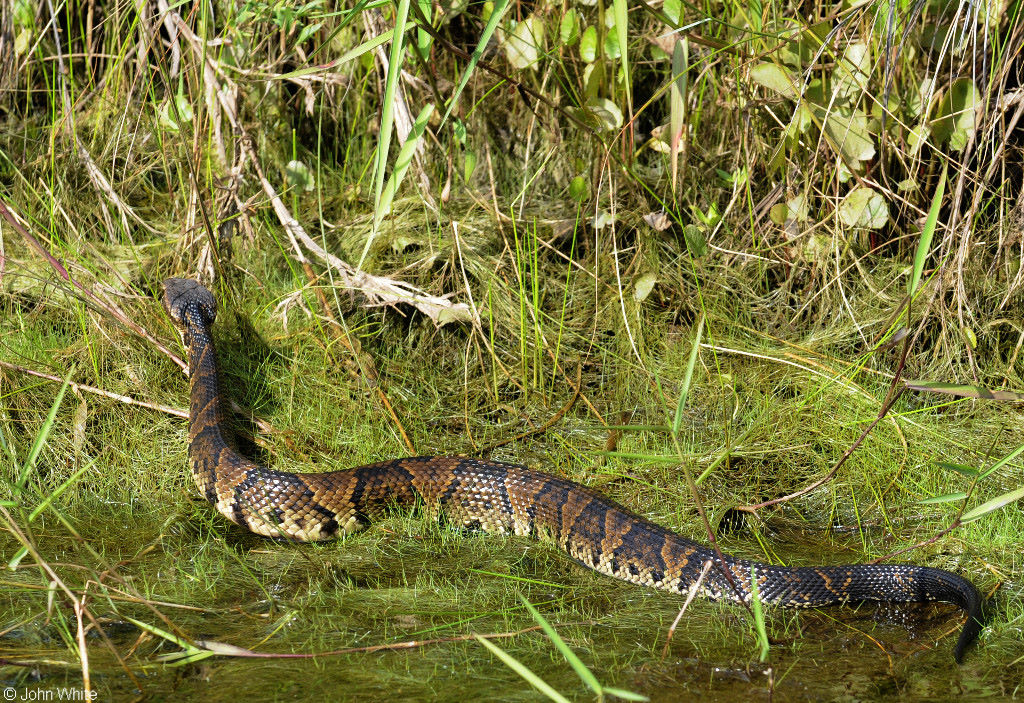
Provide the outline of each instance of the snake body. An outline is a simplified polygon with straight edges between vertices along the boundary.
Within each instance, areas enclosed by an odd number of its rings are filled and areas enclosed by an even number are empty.
[[[595,491],[577,483],[525,467],[469,458],[428,456],[391,460],[351,469],[321,473],[294,473],[273,470],[243,457],[225,441],[225,412],[211,332],[217,309],[213,295],[197,281],[174,278],[164,282],[164,306],[181,333],[189,356],[190,404],[189,456],[192,474],[200,492],[224,517],[263,536],[301,541],[325,540],[356,531],[395,506],[419,506],[457,525],[500,534],[530,535],[552,541],[572,558],[593,570],[631,583],[686,594],[696,585],[698,592],[710,598],[749,602],[754,578],[760,601],[790,607],[815,607],[861,601],[947,601],[967,612],[967,619],[953,653],[958,662],[983,625],[982,599],[971,581],[942,569],[909,565],[860,565],[785,567],[730,557],[642,518]]]

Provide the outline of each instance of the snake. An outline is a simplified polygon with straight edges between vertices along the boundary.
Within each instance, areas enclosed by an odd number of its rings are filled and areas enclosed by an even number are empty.
[[[349,469],[321,472],[290,472],[275,470],[246,458],[227,441],[227,405],[220,385],[212,332],[217,310],[215,297],[195,279],[171,278],[163,283],[163,304],[187,351],[190,388],[188,455],[191,473],[200,493],[228,520],[264,537],[303,542],[326,540],[355,532],[395,509],[419,509],[457,527],[499,534],[525,535],[552,542],[572,559],[593,570],[629,583],[679,594],[748,603],[756,596],[762,603],[807,608],[870,601],[895,602],[943,601],[957,605],[967,616],[953,651],[957,663],[984,626],[983,599],[971,581],[947,570],[925,566],[890,564],[860,564],[828,566],[783,566],[737,558],[673,532],[633,512],[586,485],[522,466],[466,457],[426,456],[395,459]]]

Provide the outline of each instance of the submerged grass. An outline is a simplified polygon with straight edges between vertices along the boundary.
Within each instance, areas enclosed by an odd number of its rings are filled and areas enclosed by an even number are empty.
[[[844,6],[724,3],[704,8],[616,3],[439,8],[423,2],[342,6],[207,2],[161,9],[105,3],[37,10],[28,2],[0,10],[0,93],[0,438],[5,459],[0,485],[0,681],[18,689],[91,688],[112,699],[132,695],[270,699],[535,700],[536,691],[473,636],[480,635],[567,699],[635,692],[654,700],[783,698],[787,700],[993,698],[1021,696],[1024,601],[1020,501],[989,512],[978,507],[1021,490],[1022,464],[1023,429],[1021,404],[905,391],[877,418],[904,378],[1020,391],[1019,143],[999,96],[1014,93],[1019,5],[985,18],[954,4]],[[195,495],[186,460],[188,398],[180,343],[157,299],[162,278],[192,274],[212,282],[220,304],[216,342],[244,453],[282,470],[332,470],[408,454],[464,454],[529,464],[596,487],[653,520],[703,542],[711,525],[724,551],[777,564],[857,563],[886,556],[961,572],[995,595],[992,620],[962,668],[949,666],[956,619],[949,607],[856,607],[804,613],[765,608],[762,622],[740,606],[693,601],[675,626],[682,599],[616,582],[573,566],[553,546],[464,534],[405,513],[341,542],[314,546],[269,543],[228,524]],[[196,640],[215,642],[221,656],[183,662],[173,657]],[[236,653],[306,655],[349,651],[305,659],[256,659]],[[405,51],[385,37],[403,17]]]
[[[14,517],[13,524],[30,527],[34,548],[101,619],[116,652],[130,653],[129,668],[179,686],[196,694],[317,695],[345,686],[356,697],[467,697],[501,690],[503,698],[518,699],[517,678],[461,638],[467,633],[517,632],[530,625],[519,595],[540,606],[601,680],[656,697],[665,685],[691,691],[714,670],[735,668],[720,692],[745,690],[734,677],[763,690],[769,677],[750,673],[757,649],[752,620],[737,606],[692,602],[664,660],[660,649],[680,601],[571,568],[553,547],[491,537],[469,537],[416,517],[397,517],[339,544],[301,546],[267,543],[226,524],[193,495],[186,469],[186,428],[183,420],[84,394],[67,396],[48,439],[25,511],[90,462],[90,469],[32,523]],[[624,381],[636,364],[608,348],[584,375],[584,398],[604,416],[632,423],[607,431],[580,404],[547,432],[495,450],[495,458],[523,461],[593,484],[661,523],[700,539],[704,532],[678,467],[684,461],[695,476],[707,472],[699,488],[724,550],[779,563],[863,561],[937,534],[955,514],[952,505],[914,505],[967,480],[932,464],[933,459],[987,467],[993,425],[996,446],[1011,447],[1021,439],[1010,408],[958,401],[922,409],[902,400],[831,483],[735,531],[723,529],[726,507],[777,498],[821,477],[875,415],[884,384],[843,379],[847,366],[824,354],[724,334],[719,325],[715,348],[756,350],[757,358],[701,348],[679,424],[681,461],[673,450],[663,390],[683,388],[694,338],[690,332],[665,341],[656,384]],[[408,453],[392,419],[347,367],[333,363],[316,323],[291,315],[287,329],[268,303],[283,296],[268,294],[241,307],[257,329],[242,331],[224,308],[216,334],[231,395],[275,429],[246,451],[276,467],[334,469]],[[377,346],[370,336],[362,351],[375,357],[379,379],[417,453],[460,453],[544,423],[573,393],[566,380],[542,394],[519,392],[487,405],[493,375],[465,370],[477,361],[464,348],[451,355],[403,344]],[[878,622],[867,606],[857,613],[833,611],[820,615],[765,611],[772,652],[776,691],[808,687],[802,662],[863,651],[865,671],[889,670],[896,680],[948,673],[949,636],[924,657],[903,626]],[[968,572],[984,586],[1002,582],[1001,609],[960,676],[997,688],[1021,662],[1006,667],[1020,621],[1019,512],[1007,509],[900,558]],[[31,667],[13,670],[12,683],[68,686],[81,674],[44,663],[75,651],[75,624],[61,608],[53,609],[32,560],[24,561],[5,580],[7,658],[17,653]],[[186,677],[158,665],[155,656],[175,650],[129,625],[133,619],[182,635],[263,651],[307,653],[429,639],[454,640],[409,651],[348,655],[330,664],[206,660]],[[80,343],[140,378],[161,379],[139,397],[186,407],[187,383],[169,361],[142,372],[137,357],[92,334]],[[561,692],[583,694],[550,642],[530,633],[496,643]],[[10,428],[40,427],[57,386],[11,385],[7,405],[21,416]],[[113,693],[135,687],[102,643],[89,641],[94,687]],[[1012,464],[990,476],[983,495],[993,495],[1014,484]],[[951,631],[948,607],[921,625],[931,638]],[[154,300],[147,326],[174,340]],[[71,519],[82,542],[52,518],[54,508]],[[869,655],[876,649],[868,635],[880,639],[894,661]],[[416,331],[388,329],[379,337],[416,338]],[[65,341],[37,351],[39,368]],[[10,556],[17,545],[8,533],[2,549]],[[79,381],[102,384],[82,367]],[[244,343],[254,332],[266,345]]]

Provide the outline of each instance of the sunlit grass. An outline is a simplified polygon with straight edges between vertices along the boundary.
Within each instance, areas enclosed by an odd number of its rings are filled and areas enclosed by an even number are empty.
[[[444,10],[420,1],[333,8],[318,3],[173,6],[166,23],[133,7],[13,4],[14,69],[0,74],[0,346],[0,503],[7,512],[0,537],[0,673],[16,686],[92,685],[109,696],[169,686],[203,698],[531,699],[532,689],[472,637],[479,633],[569,699],[598,695],[576,672],[590,670],[602,686],[683,697],[714,691],[744,700],[766,689],[830,698],[822,661],[860,681],[884,680],[909,693],[960,690],[1003,696],[1023,676],[1018,636],[1024,617],[1019,502],[943,533],[963,513],[1021,488],[1021,462],[1014,459],[977,482],[940,462],[983,471],[1024,443],[1020,404],[906,392],[824,486],[749,517],[737,532],[730,509],[781,499],[823,478],[877,417],[909,346],[900,377],[1020,391],[1020,261],[1015,229],[1018,155],[997,96],[1013,95],[1019,7],[998,18],[931,4],[889,27],[886,7],[725,3],[699,8],[674,3],[508,4]],[[279,470],[331,470],[414,453],[455,453],[521,462],[594,486],[649,518],[702,541],[706,534],[687,472],[725,551],[776,563],[863,562],[924,543],[898,560],[952,569],[999,593],[992,623],[962,669],[950,670],[950,608],[910,632],[873,607],[802,614],[766,608],[764,631],[742,606],[693,602],[665,650],[681,599],[615,582],[573,565],[551,545],[461,533],[405,513],[337,544],[294,545],[265,542],[229,525],[196,495],[186,464],[188,385],[173,357],[184,352],[156,297],[161,279],[173,274],[213,279],[221,310],[215,336],[244,451]],[[207,658],[174,672],[159,657],[178,650],[159,633],[267,653],[311,653],[416,642],[406,648],[300,661]],[[367,309],[342,269],[308,243],[348,264],[411,285],[408,303]],[[431,316],[413,295],[441,296],[471,312]],[[542,633],[521,599],[536,605],[558,636]],[[401,44],[390,41],[398,14],[410,21]],[[968,501],[927,501],[971,490]]]

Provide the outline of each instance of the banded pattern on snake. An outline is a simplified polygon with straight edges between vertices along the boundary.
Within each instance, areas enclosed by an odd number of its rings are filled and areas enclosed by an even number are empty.
[[[188,353],[190,377],[190,470],[201,493],[224,517],[260,535],[302,541],[325,540],[358,530],[393,506],[422,506],[432,514],[443,513],[452,524],[503,534],[530,535],[552,541],[572,558],[595,571],[635,584],[683,594],[699,583],[699,592],[709,598],[750,601],[754,577],[761,601],[788,607],[814,607],[862,601],[947,601],[965,610],[968,617],[953,652],[959,663],[967,646],[977,637],[983,622],[983,600],[971,581],[943,569],[908,565],[860,565],[785,567],[719,555],[715,550],[651,522],[581,484],[520,466],[469,458],[429,456],[392,460],[351,469],[321,473],[293,473],[276,471],[246,459],[225,441],[225,411],[211,334],[217,306],[211,293],[195,280],[172,278],[164,282],[164,307],[183,336]]]

